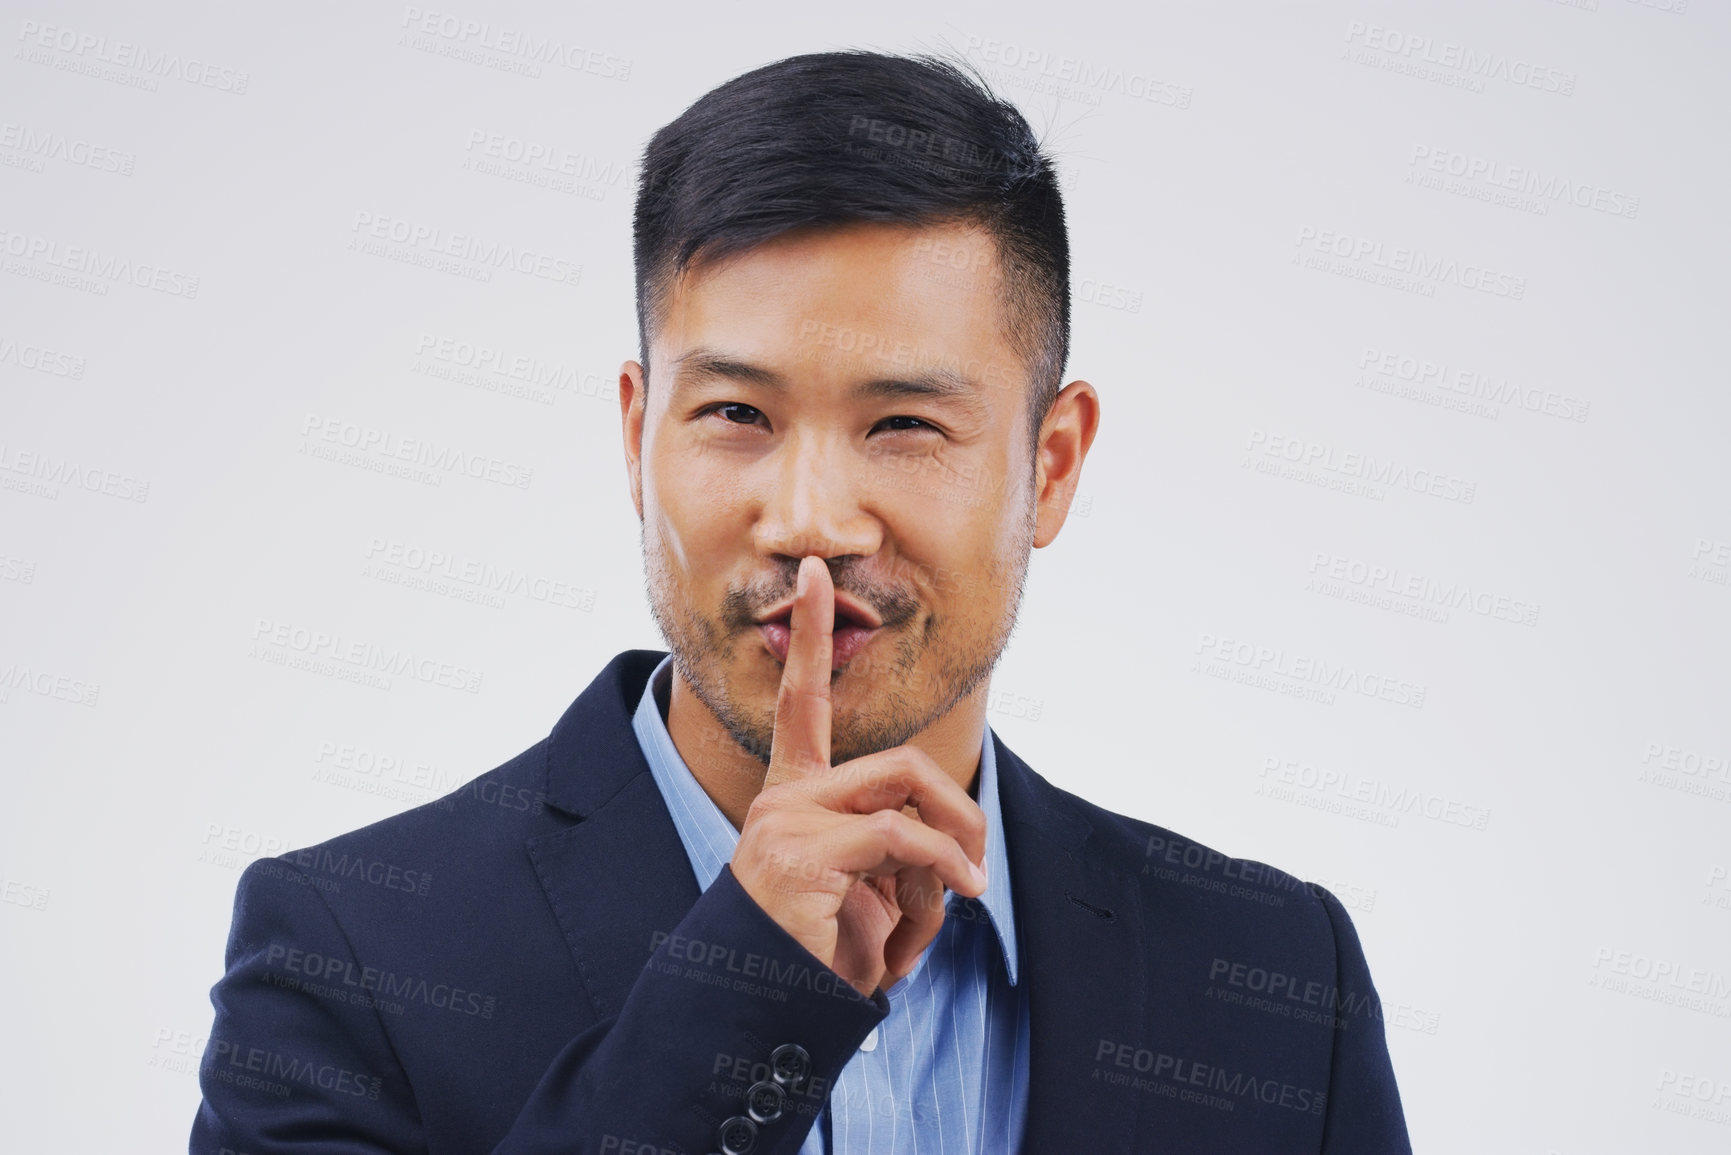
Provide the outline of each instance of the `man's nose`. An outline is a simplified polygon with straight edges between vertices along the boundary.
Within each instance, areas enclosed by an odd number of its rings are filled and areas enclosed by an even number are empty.
[[[877,517],[861,503],[864,494],[861,464],[847,448],[828,439],[814,436],[789,438],[765,481],[771,490],[763,496],[763,512],[754,531],[760,552],[798,558],[813,554],[827,558],[848,555],[868,556],[876,552],[882,542],[882,528]]]

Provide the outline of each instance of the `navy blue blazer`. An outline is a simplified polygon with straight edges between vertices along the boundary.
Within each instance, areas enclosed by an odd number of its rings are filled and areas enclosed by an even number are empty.
[[[241,877],[200,1080],[204,1096],[191,1131],[193,1155],[458,1154],[660,1155],[748,1149],[755,1155],[795,1155],[843,1065],[889,1009],[881,991],[865,999],[789,936],[743,890],[728,868],[702,895],[630,723],[660,650],[618,654],[571,705],[547,738],[450,795],[313,847],[254,862]],[[1030,1084],[1024,1152],[1315,1152],[1376,1155],[1410,1150],[1376,994],[1350,917],[1329,891],[1095,806],[1048,783],[994,737],[1024,979],[1030,985]]]

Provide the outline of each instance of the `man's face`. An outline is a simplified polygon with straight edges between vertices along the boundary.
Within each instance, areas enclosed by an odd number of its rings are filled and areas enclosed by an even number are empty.
[[[789,234],[681,277],[649,349],[652,378],[643,412],[637,480],[649,598],[680,675],[744,750],[768,765],[786,641],[785,623],[800,558],[812,553],[827,559],[836,591],[835,667],[832,677],[832,763],[904,744],[986,682],[1013,628],[1035,531],[1034,468],[1028,454],[1026,368],[1004,339],[999,264],[990,234],[965,225],[914,226],[868,223]]]

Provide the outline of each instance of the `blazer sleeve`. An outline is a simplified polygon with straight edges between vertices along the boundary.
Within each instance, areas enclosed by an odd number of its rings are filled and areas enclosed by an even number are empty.
[[[492,1155],[616,1155],[623,1151],[699,1153],[749,1147],[753,1155],[796,1155],[844,1065],[890,1009],[881,989],[867,999],[772,920],[725,868],[676,928],[658,943],[617,1014],[576,1036],[556,1055]],[[414,1087],[377,1010],[326,999],[283,985],[271,951],[286,941],[358,968],[364,964],[321,894],[287,862],[270,858],[251,865],[240,879],[223,977],[211,991],[216,1015],[200,1073],[203,1096],[189,1143],[192,1155],[409,1155],[437,1143],[422,1123]]]
[[[355,951],[311,880],[281,859],[259,859],[241,875],[225,957],[225,975],[210,991],[215,1014],[199,1073],[203,1098],[195,1118],[189,1148],[192,1155],[342,1152],[347,1155],[425,1151],[426,1147],[410,1085],[374,1008],[317,996],[280,965],[290,943],[311,958],[342,963],[355,962]]]
[[[1335,943],[1337,985],[1345,1005],[1334,1039],[1322,1149],[1323,1155],[1411,1155],[1411,1148],[1385,1035],[1381,1007],[1358,936],[1348,914],[1336,896],[1319,884],[1310,885],[1330,919]]]

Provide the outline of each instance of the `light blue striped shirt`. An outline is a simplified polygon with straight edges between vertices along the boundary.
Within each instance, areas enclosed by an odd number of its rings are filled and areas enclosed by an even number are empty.
[[[976,795],[987,820],[986,856],[987,890],[977,901],[949,892],[944,925],[912,973],[885,992],[891,1010],[843,1069],[799,1155],[1001,1155],[1018,1149],[1025,1121],[1029,1048],[1027,985],[1017,983],[1018,953],[990,727],[983,736]],[[690,860],[700,889],[707,890],[731,858],[740,835],[692,775],[669,735],[657,694],[666,699],[671,687],[671,655],[653,671],[633,719],[634,730]]]

